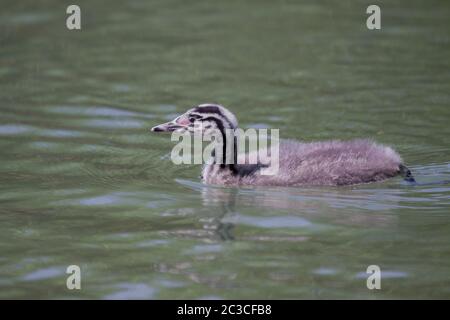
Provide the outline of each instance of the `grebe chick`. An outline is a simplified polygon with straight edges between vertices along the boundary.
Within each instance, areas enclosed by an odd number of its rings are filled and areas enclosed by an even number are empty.
[[[266,165],[261,163],[253,164],[240,164],[236,161],[227,165],[225,161],[220,162],[215,159],[212,163],[204,165],[202,173],[203,182],[208,184],[254,186],[340,186],[374,182],[380,181],[400,175],[407,181],[415,182],[410,170],[403,165],[401,157],[390,147],[382,145],[368,139],[358,139],[347,141],[336,140],[317,142],[301,142],[293,140],[280,140],[279,145],[279,167],[275,175],[265,175],[260,172]],[[237,119],[230,111],[221,105],[213,104],[200,104],[171,121],[154,127],[150,131],[157,132],[193,132],[199,127],[194,125],[200,123],[202,130],[216,129],[221,133],[224,141],[223,155],[227,154],[225,149],[227,136],[225,131],[237,129]],[[238,157],[236,150],[233,150],[235,159]],[[239,155],[239,159],[248,155]]]

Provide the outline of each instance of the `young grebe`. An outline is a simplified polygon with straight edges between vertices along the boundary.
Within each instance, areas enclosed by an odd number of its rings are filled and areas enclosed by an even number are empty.
[[[250,164],[240,164],[236,161],[230,164],[224,164],[225,160],[219,163],[216,158],[211,164],[203,165],[202,178],[205,183],[223,185],[270,186],[341,186],[381,181],[399,175],[409,182],[415,182],[410,170],[402,164],[402,159],[392,148],[379,144],[367,139],[356,139],[358,140],[344,141],[335,140],[329,141],[304,143],[293,140],[282,140],[279,144],[279,167],[277,173],[273,175],[267,175],[261,174],[261,170],[267,167],[266,163]],[[201,104],[189,110],[182,115],[169,122],[153,127],[150,131],[157,132],[194,132],[200,122],[202,130],[217,129],[222,135],[224,143],[223,156],[227,154],[225,149],[227,136],[225,130],[237,130],[237,119],[231,112],[221,105],[213,104]],[[234,156],[236,160],[243,156],[236,153],[236,143],[234,143]]]

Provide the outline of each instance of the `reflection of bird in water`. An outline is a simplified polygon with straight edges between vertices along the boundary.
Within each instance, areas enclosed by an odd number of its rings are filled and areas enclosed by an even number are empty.
[[[204,205],[213,205],[220,208],[219,214],[214,216],[209,223],[204,225],[204,228],[206,228],[214,230],[221,240],[234,240],[234,236],[232,235],[232,231],[234,227],[234,224],[229,222],[225,222],[224,218],[235,213],[235,207],[238,190],[234,188],[227,189],[225,190],[217,188],[207,188],[202,188],[202,196]]]
[[[228,110],[222,106],[213,104],[204,104],[195,107],[171,121],[151,128],[155,132],[195,132],[199,131],[206,136],[212,132],[220,132],[223,144],[222,155],[212,153],[213,163],[205,165],[202,173],[203,181],[209,184],[226,185],[269,186],[306,186],[310,185],[333,186],[349,185],[381,181],[401,174],[407,181],[414,182],[411,172],[403,165],[400,157],[392,148],[367,140],[337,141],[339,140],[305,143],[292,140],[279,142],[279,157],[258,150],[260,156],[264,154],[257,163],[251,163],[239,164],[238,159],[243,156],[237,154],[237,137],[231,137],[227,134],[230,130],[234,133],[237,128],[237,121],[235,116]],[[262,174],[273,160],[278,162],[278,169],[275,174]],[[229,163],[225,159],[235,160]]]
[[[308,239],[312,233],[328,230],[325,226],[342,227],[346,226],[367,227],[384,227],[391,226],[397,222],[397,216],[390,214],[392,210],[399,207],[399,203],[407,199],[402,197],[405,191],[392,189],[352,189],[320,188],[295,189],[291,188],[239,188],[203,185],[195,182],[177,179],[177,182],[200,193],[205,210],[200,219],[204,230],[209,231],[209,236],[221,240],[233,240],[237,237],[233,234],[237,225],[246,225],[261,230],[251,235],[245,234],[238,234],[239,240],[283,242],[288,241],[300,242]],[[272,231],[284,229],[282,234]]]

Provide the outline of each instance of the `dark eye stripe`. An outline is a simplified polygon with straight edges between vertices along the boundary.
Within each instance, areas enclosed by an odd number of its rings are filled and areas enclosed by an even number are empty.
[[[203,117],[200,115],[191,113],[190,115],[189,113],[189,119],[194,118],[195,120],[200,119]]]
[[[224,122],[228,124],[231,129],[233,126],[231,122],[221,111],[217,106],[211,105],[209,106],[196,107],[192,113],[190,113],[190,116],[196,116],[200,117],[197,119],[200,119],[205,120],[209,118],[203,118],[203,116],[201,116],[202,113],[206,115],[214,117],[220,121],[220,122],[224,123]]]

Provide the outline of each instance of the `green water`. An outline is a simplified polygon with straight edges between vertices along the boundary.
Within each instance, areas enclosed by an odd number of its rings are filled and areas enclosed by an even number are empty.
[[[382,30],[370,31],[365,27],[366,9],[371,2],[357,1],[178,1],[75,1],[82,9],[82,31],[68,31],[65,26],[67,1],[2,1],[0,27],[0,298],[134,298],[157,299],[190,298],[348,298],[450,298],[450,184],[410,186],[398,179],[375,184],[341,188],[224,188],[201,185],[198,166],[174,166],[169,157],[173,144],[168,136],[151,134],[148,129],[202,102],[220,102],[236,113],[242,127],[280,128],[280,137],[314,141],[324,139],[370,137],[397,149],[420,183],[450,180],[450,5],[449,1],[377,1],[382,11]],[[382,270],[381,290],[366,289],[366,267],[377,264]],[[73,264],[81,266],[81,290],[66,289],[66,267]]]

